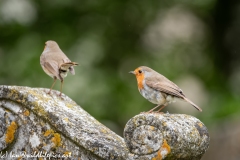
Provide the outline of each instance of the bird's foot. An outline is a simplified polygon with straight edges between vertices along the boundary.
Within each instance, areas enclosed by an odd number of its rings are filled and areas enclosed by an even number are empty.
[[[51,95],[51,91],[50,89],[47,93],[47,94]]]
[[[166,114],[163,112],[158,111],[155,113],[162,114]]]
[[[65,100],[64,99],[62,92],[59,94],[58,95],[61,100]]]

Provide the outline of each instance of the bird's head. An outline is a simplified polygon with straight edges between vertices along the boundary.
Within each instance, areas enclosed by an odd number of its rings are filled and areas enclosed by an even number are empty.
[[[150,68],[145,66],[141,66],[137,68],[133,71],[128,72],[132,74],[133,74],[137,77],[136,78],[144,76],[148,76],[150,72],[151,73],[153,70]]]
[[[46,41],[45,44],[44,51],[52,49],[59,48],[58,44],[54,41],[50,40]]]
[[[143,66],[141,66],[137,68],[133,71],[131,71],[128,73],[134,74],[136,77],[138,83],[138,87],[141,89],[143,86],[143,82],[145,77],[147,77],[152,70],[153,69],[148,68],[150,67]]]

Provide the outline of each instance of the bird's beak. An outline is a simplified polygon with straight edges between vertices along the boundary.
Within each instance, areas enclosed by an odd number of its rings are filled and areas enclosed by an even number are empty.
[[[45,43],[44,50],[46,49],[46,45]]]
[[[135,75],[135,72],[133,71],[128,72]]]

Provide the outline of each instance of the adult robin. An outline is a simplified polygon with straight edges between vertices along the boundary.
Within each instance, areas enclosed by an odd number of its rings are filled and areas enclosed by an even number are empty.
[[[73,67],[78,65],[79,64],[75,62],[71,62],[69,58],[64,54],[58,45],[55,41],[50,40],[45,43],[45,47],[40,57],[40,63],[45,73],[47,74],[54,79],[54,81],[48,93],[49,94],[50,94],[52,89],[55,84],[55,83],[58,78],[61,82],[61,87],[59,96],[61,96],[62,92],[63,83],[64,79],[67,75],[68,71],[73,75],[75,74],[75,71]]]
[[[187,98],[186,97],[183,92],[178,86],[168,79],[162,75],[150,68],[145,66],[141,66],[132,71],[128,72],[131,73],[135,75],[137,80],[138,89],[141,95],[152,103],[157,104],[157,106],[147,112],[151,112],[153,111],[157,108],[161,106],[163,106],[156,112],[159,112],[166,106],[171,103],[175,101],[175,99],[180,99],[185,101],[189,103],[197,109],[197,110],[201,111],[203,110]]]

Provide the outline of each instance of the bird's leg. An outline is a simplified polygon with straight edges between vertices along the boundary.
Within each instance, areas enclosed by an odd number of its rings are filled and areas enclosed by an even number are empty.
[[[61,96],[62,92],[63,83],[64,83],[63,79],[61,79],[61,87],[59,96]]]
[[[166,105],[163,105],[157,112],[161,113],[160,111],[165,107]],[[164,113],[162,112],[162,113]]]
[[[49,95],[51,92],[51,91],[55,84],[57,79],[55,78],[57,77],[54,77],[54,81],[48,93]]]
[[[152,109],[147,112],[147,113],[151,113],[152,112],[157,108],[162,105],[159,105],[161,104],[158,105]]]

